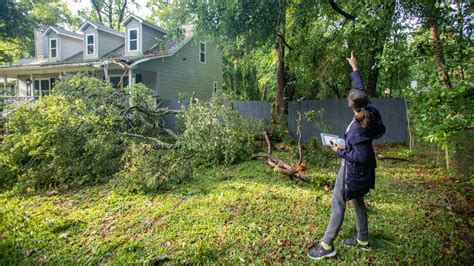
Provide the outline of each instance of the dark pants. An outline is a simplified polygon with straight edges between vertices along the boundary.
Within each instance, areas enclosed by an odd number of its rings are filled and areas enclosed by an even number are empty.
[[[331,245],[339,232],[343,222],[346,205],[346,203],[344,200],[344,173],[345,171],[344,160],[343,160],[337,176],[331,202],[331,211],[330,220],[323,239],[324,243]],[[358,240],[364,241],[368,241],[368,230],[367,213],[364,202],[364,197],[353,199],[351,202],[355,211],[356,222],[357,232],[357,236]]]

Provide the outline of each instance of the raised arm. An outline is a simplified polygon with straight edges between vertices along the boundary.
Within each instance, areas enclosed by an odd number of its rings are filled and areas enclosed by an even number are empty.
[[[356,89],[366,93],[366,91],[363,85],[360,73],[358,69],[357,61],[354,55],[353,51],[351,51],[351,57],[347,59],[352,68],[353,72],[351,74],[351,78],[354,85]]]

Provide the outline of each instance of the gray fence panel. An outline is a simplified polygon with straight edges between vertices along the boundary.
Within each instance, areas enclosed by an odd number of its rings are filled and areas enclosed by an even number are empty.
[[[266,125],[269,126],[271,123],[271,106],[269,102],[265,101],[234,101],[233,106],[234,110],[238,111],[243,117],[260,120]]]
[[[266,101],[236,101],[232,103],[232,108],[238,112],[244,117],[254,119],[262,120],[265,125],[269,126],[271,123],[271,105]],[[167,107],[173,110],[180,110],[184,104],[184,106],[188,106],[190,101],[185,101],[183,104],[178,102],[177,100],[160,100],[159,105],[162,107]],[[176,123],[177,119],[175,114],[168,114],[163,116],[164,126],[169,129],[176,130]]]
[[[289,132],[292,137],[296,139],[296,125],[297,111],[300,111],[303,116],[301,123],[302,135],[302,141],[308,142],[315,137],[320,141],[320,132],[330,133],[343,136],[347,126],[353,118],[353,111],[347,107],[347,99],[330,99],[328,100],[310,100],[293,102],[289,102],[288,109],[288,122]],[[406,143],[407,135],[406,108],[403,99],[387,98],[375,98],[370,100],[376,105],[380,112],[386,128],[386,134],[380,139],[375,141],[375,143]],[[307,121],[304,116],[304,113],[313,110],[322,112],[322,119],[327,125],[329,129],[319,128],[315,120],[311,121]]]
[[[166,107],[172,110],[180,110],[184,104],[184,106],[189,106],[189,101],[182,103],[181,103],[176,100],[160,100],[160,102],[158,103],[160,107]],[[176,114],[167,114],[162,117],[162,119],[164,123],[164,127],[172,130],[176,130],[176,120],[177,122]]]

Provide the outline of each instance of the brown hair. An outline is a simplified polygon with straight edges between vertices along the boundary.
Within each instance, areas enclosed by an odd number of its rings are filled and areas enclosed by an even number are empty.
[[[373,119],[374,121],[373,113],[366,109],[369,102],[368,96],[361,91],[352,89],[348,93],[348,106],[356,111],[355,120],[359,122],[363,129],[370,129],[372,125]]]

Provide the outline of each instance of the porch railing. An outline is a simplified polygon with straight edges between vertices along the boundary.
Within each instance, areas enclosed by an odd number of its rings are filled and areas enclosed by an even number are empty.
[[[20,105],[34,101],[34,98],[31,96],[0,96],[0,116],[1,118],[5,118],[7,117],[16,110],[17,110]]]

